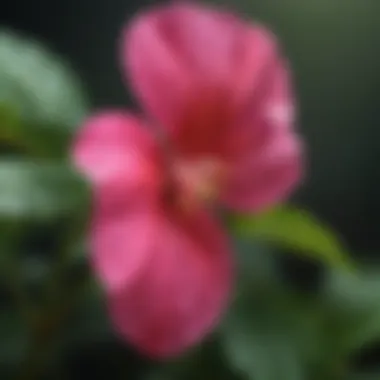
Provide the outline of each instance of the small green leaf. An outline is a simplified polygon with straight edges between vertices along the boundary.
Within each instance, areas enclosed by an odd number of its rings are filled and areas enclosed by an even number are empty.
[[[0,136],[0,143],[20,148],[28,153],[40,156],[62,155],[72,134],[87,112],[88,106],[79,80],[68,65],[59,57],[49,51],[37,42],[8,30],[0,30],[0,122],[2,122]],[[4,122],[5,116],[9,122]]]
[[[41,163],[35,163],[30,161],[10,160],[0,162],[0,221],[8,222],[12,220],[50,220],[57,217],[62,218],[76,216],[81,216],[88,211],[88,188],[86,184],[78,174],[68,166],[63,164]]]
[[[232,217],[232,227],[239,234],[247,236],[259,240],[266,241],[308,256],[311,258],[320,260],[330,265],[334,266],[343,267],[351,269],[352,265],[349,255],[343,245],[333,231],[326,227],[313,216],[305,211],[289,206],[284,205],[261,215],[253,217],[238,216]]]

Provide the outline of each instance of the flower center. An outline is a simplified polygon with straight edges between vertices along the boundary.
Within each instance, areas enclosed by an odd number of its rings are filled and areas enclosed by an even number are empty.
[[[181,206],[188,208],[204,202],[209,203],[215,200],[219,194],[225,175],[225,169],[223,164],[220,160],[212,158],[205,158],[190,161],[180,160],[174,166],[174,176],[175,180],[178,185],[178,198]]]

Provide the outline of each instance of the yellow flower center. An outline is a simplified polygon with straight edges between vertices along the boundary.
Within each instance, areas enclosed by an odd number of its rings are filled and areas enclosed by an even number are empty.
[[[174,175],[179,187],[179,198],[180,206],[189,209],[201,203],[210,203],[216,200],[220,192],[225,174],[225,169],[223,164],[220,160],[212,158],[204,158],[193,161],[179,161],[174,167]]]

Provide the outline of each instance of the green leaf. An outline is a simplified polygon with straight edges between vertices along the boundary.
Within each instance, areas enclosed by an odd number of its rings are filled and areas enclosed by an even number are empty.
[[[254,302],[247,300],[241,301],[231,309],[229,314],[221,329],[225,351],[230,362],[236,369],[239,372],[251,379],[256,380],[299,380],[304,379],[304,370],[301,356],[289,326],[282,320],[282,316],[275,311],[269,304]]]
[[[19,121],[19,119],[16,113],[10,106],[5,104],[6,103],[0,103],[0,122],[2,127],[0,131],[2,139],[3,138],[9,138],[13,137],[6,134],[12,134],[12,130],[16,129],[15,128],[15,126]]]
[[[0,126],[1,124],[0,133],[0,153],[2,156],[7,155],[13,155],[23,153],[27,153],[29,150],[29,141],[27,146],[23,145],[21,140],[17,138],[17,133],[19,132],[20,118],[12,107],[4,103],[0,103]]]
[[[72,129],[76,128],[77,124],[85,114],[87,104],[77,77],[70,68],[61,58],[49,51],[39,43],[28,38],[7,30],[0,30],[0,100],[16,105],[24,118],[45,124],[56,123]]]
[[[266,241],[291,250],[299,254],[308,255],[310,258],[320,260],[332,266],[342,267],[352,269],[353,265],[345,248],[336,235],[329,228],[325,226],[310,214],[305,211],[289,206],[284,205],[258,216],[234,216],[232,219],[232,227],[238,234],[259,240]]]
[[[246,378],[257,380],[287,379],[291,380],[303,379],[302,375],[304,370],[301,363],[302,358],[298,348],[298,338],[293,330],[294,325],[300,328],[301,324],[294,322],[292,318],[298,317],[299,311],[289,319],[289,315],[292,309],[289,305],[283,305],[284,288],[275,263],[273,248],[264,243],[259,244],[255,241],[236,238],[235,251],[237,258],[238,282],[235,292],[235,299],[220,330],[224,350],[230,364],[236,372]],[[298,337],[305,335],[300,333]]]
[[[87,112],[88,106],[79,80],[67,63],[37,42],[8,30],[0,30],[0,121],[4,122],[4,113],[11,122],[3,123],[0,134],[0,143],[6,143],[20,147],[30,153],[41,156],[64,154],[63,145],[67,145],[70,137]]]
[[[259,296],[250,289],[238,298],[229,311],[225,320],[221,327],[221,333],[226,354],[231,365],[250,379],[258,380],[287,379],[291,380],[304,379],[333,379],[340,378],[344,361],[340,354],[336,352],[337,342],[341,337],[330,325],[327,314],[321,305],[313,300],[295,297],[286,292]]]
[[[72,169],[64,164],[42,163],[36,163],[29,161],[10,160],[6,161],[0,161],[0,221],[46,220],[48,221],[54,218],[63,218],[82,217],[87,213],[89,202],[88,189],[87,185],[77,173]]]
[[[343,355],[350,355],[367,345],[380,340],[380,273],[375,270],[364,270],[359,273],[347,273],[335,271],[331,271],[326,281],[324,292],[324,301],[329,308],[330,314],[334,317],[341,330],[340,349]]]
[[[221,328],[221,334],[223,338],[224,347],[231,364],[239,371],[253,379],[290,379],[294,380],[307,378],[318,380],[322,378],[331,379],[340,371],[340,362],[335,360],[335,339],[342,337],[335,333],[330,326],[330,321],[323,304],[319,303],[319,298],[305,298],[301,295],[292,293],[280,277],[272,260],[276,258],[273,247],[261,244],[246,244],[242,247],[238,246],[238,282],[234,301]]]
[[[259,243],[256,241],[235,237],[233,240],[233,248],[235,255],[236,268],[239,272],[239,288],[249,287],[253,291],[261,294],[277,287],[282,286],[280,279],[280,274],[275,259],[274,249],[263,242]]]
[[[1,125],[0,136],[0,154],[3,156],[23,156],[47,158],[61,158],[67,155],[70,141],[72,137],[69,130],[58,124],[36,122],[32,120],[22,120],[21,116],[17,111],[16,107],[6,103],[0,103],[0,121]]]

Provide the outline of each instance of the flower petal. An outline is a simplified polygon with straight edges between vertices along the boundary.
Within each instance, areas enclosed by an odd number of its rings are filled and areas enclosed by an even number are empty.
[[[222,232],[208,216],[201,214],[194,215],[189,219],[168,218],[167,214],[156,215],[152,222],[144,247],[148,252],[134,252],[150,258],[134,282],[117,292],[109,292],[109,308],[116,330],[140,350],[150,356],[163,357],[176,355],[197,342],[214,327],[227,304],[231,283],[231,263],[226,241]],[[126,249],[126,253],[132,254],[132,250]]]
[[[250,211],[259,212],[284,200],[289,196],[302,177],[303,172],[301,156],[302,152],[302,145],[298,138],[289,134],[283,133],[275,136],[270,143],[263,146],[261,150],[252,152],[251,156],[242,157],[242,161],[235,163],[235,167],[221,197],[221,201],[225,203],[229,208],[244,212]]]
[[[284,200],[289,196],[301,179],[303,172],[303,151],[302,144],[295,130],[295,104],[291,88],[289,71],[282,59],[277,59],[267,71],[268,77],[262,82],[261,95],[254,103],[254,107],[246,113],[241,121],[240,127],[242,131],[230,142],[235,144],[238,153],[230,163],[230,175],[225,187],[222,191],[221,201],[230,208],[245,212],[257,212],[274,205]],[[249,129],[254,130],[256,133],[249,133]]]
[[[269,68],[279,58],[274,37],[262,27],[252,26],[229,13],[194,4],[176,4],[157,8],[138,17],[127,30],[122,44],[123,62],[136,93],[149,113],[170,133],[178,150],[185,154],[216,153],[224,153],[229,140],[238,133],[236,126],[241,112],[245,109],[255,107],[254,99],[262,97],[262,88]]]
[[[74,142],[73,151],[74,160],[79,169],[83,171],[94,186],[95,200],[97,206],[119,206],[125,203],[134,203],[138,200],[145,202],[156,194],[161,181],[160,162],[156,147],[152,137],[141,121],[135,117],[122,111],[108,111],[93,116],[86,121]]]
[[[149,240],[151,236],[151,231],[154,226],[152,222],[152,216],[149,207],[142,208],[140,206],[132,208],[126,209],[118,214],[112,213],[108,213],[109,209],[98,209],[95,213],[93,217],[90,236],[91,262],[94,270],[97,276],[105,288],[107,292],[112,292],[124,287],[131,283],[150,259],[151,250]]]

